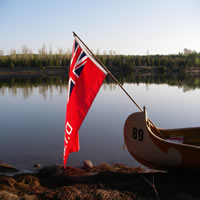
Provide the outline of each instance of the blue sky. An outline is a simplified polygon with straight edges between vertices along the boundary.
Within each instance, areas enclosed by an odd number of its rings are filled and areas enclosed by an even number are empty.
[[[60,48],[67,50],[72,48],[73,36],[71,31],[75,31],[90,48],[95,52],[99,49],[102,54],[104,50],[108,53],[111,50],[119,54],[141,55],[152,54],[170,54],[182,52],[184,48],[195,50],[200,53],[200,0],[104,0],[77,0],[75,1],[69,0],[0,0],[0,49],[4,49],[4,55],[14,48],[19,52],[24,44],[35,52],[45,44],[48,50],[50,46],[55,53]]]

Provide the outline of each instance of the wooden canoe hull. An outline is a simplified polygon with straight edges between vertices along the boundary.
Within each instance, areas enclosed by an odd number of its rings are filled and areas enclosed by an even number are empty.
[[[173,169],[200,170],[200,147],[192,145],[175,143],[162,138],[159,136],[159,132],[165,134],[165,129],[159,129],[155,127],[153,129],[149,121],[145,111],[143,112],[139,112],[131,114],[127,119],[124,126],[124,138],[126,146],[129,152],[137,161],[146,166],[151,168],[156,169],[168,170]],[[181,131],[183,133],[187,132],[188,133],[199,133],[199,140],[200,138],[200,128],[189,128],[185,129],[172,129],[171,133],[176,136],[176,132],[180,135]],[[166,132],[169,136],[170,131],[171,130],[167,130]]]

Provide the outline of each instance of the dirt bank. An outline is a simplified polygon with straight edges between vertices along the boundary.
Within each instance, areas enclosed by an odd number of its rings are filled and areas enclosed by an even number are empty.
[[[169,172],[148,171],[140,168],[132,168],[119,164],[111,166],[107,164],[102,164],[87,170],[76,168],[68,167],[65,169],[58,165],[49,167],[41,168],[38,172],[26,174],[20,174],[12,176],[0,175],[0,199],[28,199],[32,200],[39,199],[69,199],[73,200],[78,199],[83,200],[97,199],[101,200],[112,199],[177,199],[200,199],[200,191],[199,174],[195,173],[184,172],[180,173],[174,172],[169,173]]]
[[[0,67],[0,77],[2,76],[6,76],[10,75],[15,76],[24,75],[22,76],[29,75],[55,75],[66,75],[68,72],[69,67],[53,67],[39,68],[28,67],[12,69],[4,67]],[[182,73],[190,75],[199,75],[200,73],[200,68],[198,67],[194,67],[176,68],[170,69],[170,67],[166,67],[162,66],[158,67],[154,66],[134,66],[132,70],[132,72],[129,71],[128,73],[133,73],[136,75],[153,75],[165,73]],[[114,67],[116,66],[112,66],[108,69],[115,75],[122,74],[124,74],[123,69],[124,68]]]
[[[64,67],[55,68],[57,67],[40,68],[31,68],[31,67],[15,69],[5,68],[1,67],[3,68],[0,68],[0,77],[9,76],[26,76],[43,75],[47,75],[45,76],[52,75],[66,75],[67,73],[67,69],[68,68]]]

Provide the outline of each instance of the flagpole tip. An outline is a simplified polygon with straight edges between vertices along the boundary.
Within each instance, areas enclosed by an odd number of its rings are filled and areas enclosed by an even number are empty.
[[[76,34],[73,30],[73,36],[76,36]]]

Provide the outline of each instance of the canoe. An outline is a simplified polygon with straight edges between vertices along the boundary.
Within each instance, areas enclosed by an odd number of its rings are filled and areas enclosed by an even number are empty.
[[[196,128],[167,129],[161,129],[155,126],[148,118],[145,108],[143,112],[137,112],[130,115],[125,122],[124,127],[124,140],[127,148],[129,152],[137,161],[146,166],[150,168],[162,170],[175,170],[179,169],[188,170],[200,170],[200,127]]]

